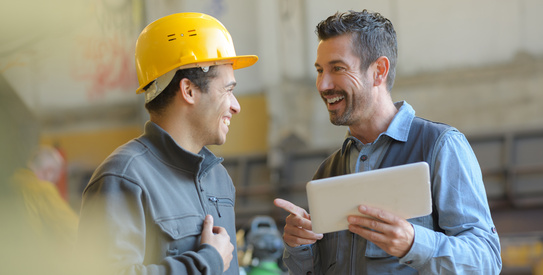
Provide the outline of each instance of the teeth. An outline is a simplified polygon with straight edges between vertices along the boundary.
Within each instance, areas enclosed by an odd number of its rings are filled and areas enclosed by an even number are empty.
[[[330,104],[332,104],[343,99],[345,97],[341,96],[338,96],[333,98],[327,99],[327,102]]]
[[[226,118],[224,120],[223,118],[223,123],[227,126],[231,125],[230,124],[230,120]]]

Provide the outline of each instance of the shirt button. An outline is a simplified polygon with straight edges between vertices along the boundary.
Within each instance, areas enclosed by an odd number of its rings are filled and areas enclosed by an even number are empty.
[[[492,233],[496,233],[497,231],[498,230],[494,227],[491,228]]]
[[[412,264],[413,262],[414,261],[410,260],[405,263],[407,264]]]
[[[361,158],[362,161],[366,161],[368,158],[368,156],[366,155],[362,155]]]
[[[313,273],[310,271],[309,271],[305,274],[310,275]]]
[[[303,251],[308,251],[309,249],[310,248],[306,247],[301,250]]]

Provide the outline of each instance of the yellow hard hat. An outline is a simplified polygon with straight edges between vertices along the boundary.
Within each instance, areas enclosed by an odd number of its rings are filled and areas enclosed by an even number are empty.
[[[137,74],[139,83],[138,94],[144,92],[143,88],[163,75],[168,75],[167,85],[177,70],[196,67],[204,67],[225,64],[232,64],[234,70],[250,66],[257,62],[258,58],[256,55],[249,55],[237,56],[234,47],[231,36],[226,28],[216,19],[208,15],[200,13],[178,13],[163,17],[149,24],[141,33],[136,43],[135,56]],[[162,91],[157,90],[153,96],[146,96],[146,103]]]

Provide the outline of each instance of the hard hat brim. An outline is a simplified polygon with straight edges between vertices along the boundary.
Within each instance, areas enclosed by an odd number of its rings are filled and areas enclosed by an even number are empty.
[[[214,66],[227,64],[231,64],[234,70],[245,68],[254,65],[258,60],[258,56],[254,55],[243,55],[239,56],[224,58],[215,58],[203,60],[181,66],[177,66],[173,68],[166,70],[162,75],[174,70],[193,68],[209,66]],[[136,94],[139,94],[145,92],[143,88],[152,82],[150,82],[142,85],[137,89]]]

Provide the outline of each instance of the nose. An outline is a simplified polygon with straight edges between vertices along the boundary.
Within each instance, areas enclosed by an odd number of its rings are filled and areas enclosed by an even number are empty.
[[[241,111],[241,107],[237,99],[234,95],[231,95],[231,100],[230,109],[232,114],[237,114]]]
[[[329,90],[332,90],[334,87],[333,82],[329,74],[322,72],[317,76],[316,85],[318,91],[321,92]]]

